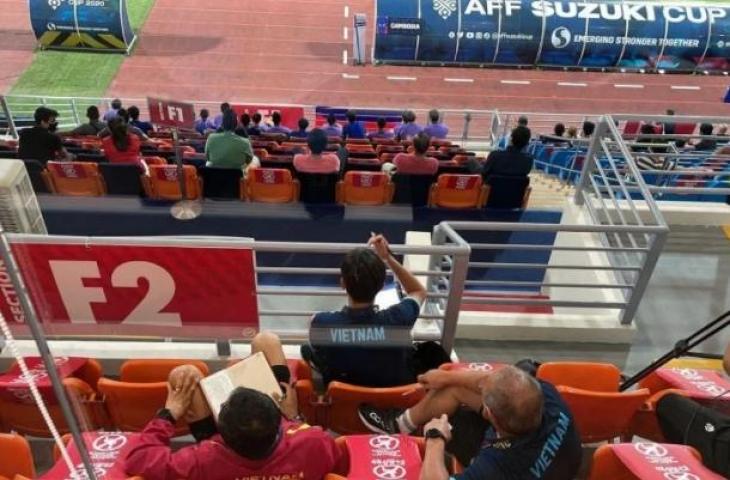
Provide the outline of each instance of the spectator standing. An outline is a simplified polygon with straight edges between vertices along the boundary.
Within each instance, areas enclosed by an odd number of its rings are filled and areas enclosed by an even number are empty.
[[[268,129],[265,133],[276,134],[283,134],[288,136],[291,132],[291,129],[281,124],[282,120],[281,112],[275,111],[272,115],[273,126]]]
[[[328,143],[328,138],[323,129],[314,128],[310,131],[307,140],[310,154],[298,154],[294,156],[293,164],[296,171],[304,173],[314,173],[325,174],[338,173],[340,170],[340,161],[337,155],[330,153],[324,153]]]
[[[231,110],[231,105],[227,102],[225,102],[220,105],[220,114],[215,117],[213,121],[214,129],[219,130],[222,126],[224,116],[227,111]]]
[[[291,132],[290,137],[295,138],[308,138],[309,133],[307,130],[309,126],[309,121],[305,118],[300,118],[298,122],[298,130]]]
[[[440,121],[440,113],[437,109],[432,109],[429,113],[430,124],[423,129],[423,132],[427,134],[431,138],[442,139],[440,140],[446,139],[448,135],[449,129],[444,123]]]
[[[138,136],[129,133],[128,126],[121,117],[118,116],[109,122],[109,127],[111,135],[102,139],[102,143],[105,155],[111,164],[134,164],[138,166],[143,170],[146,170],[146,166],[142,159],[140,152],[141,142]]]
[[[61,138],[56,133],[58,112],[54,110],[44,107],[40,107],[35,110],[34,117],[35,126],[29,128],[21,129],[19,135],[18,158],[23,159],[30,159],[37,160],[44,164],[51,160],[61,157],[71,161],[73,157],[64,149]]]
[[[414,154],[399,153],[393,160],[398,174],[419,175],[435,175],[439,167],[439,163],[437,159],[426,156],[430,143],[430,139],[424,132],[420,132],[413,140]]]
[[[108,123],[111,119],[116,117],[120,109],[122,109],[122,102],[119,98],[112,100],[111,105],[111,109],[107,110],[107,111],[104,115],[103,120]]]
[[[494,175],[519,177],[528,175],[532,169],[533,165],[533,157],[523,151],[528,144],[531,137],[531,130],[522,126],[517,126],[511,133],[511,137],[510,145],[503,151],[496,150],[491,152],[481,169],[481,173],[485,182],[488,182],[490,176]],[[473,162],[469,168],[474,171],[478,168]]]
[[[138,107],[134,106],[130,106],[127,111],[130,119],[129,124],[136,127],[142,131],[147,136],[153,129],[153,125],[149,122],[139,120],[140,115],[140,111]]]
[[[395,137],[395,135],[393,131],[389,129],[386,130],[387,122],[385,118],[379,117],[377,120],[377,131],[371,133],[367,136],[372,140],[379,139],[391,139]]]
[[[355,111],[350,110],[346,113],[346,117],[348,122],[342,130],[342,135],[344,139],[352,138],[353,139],[362,139],[366,138],[366,134],[365,129],[361,122],[357,121],[357,115]]]
[[[336,117],[334,113],[329,113],[326,120],[327,124],[322,130],[324,131],[327,137],[342,137],[342,127],[339,125],[337,123]]]
[[[396,137],[400,140],[408,140],[414,137],[422,131],[422,127],[415,123],[416,121],[416,116],[414,112],[409,110],[403,113],[403,119],[404,123],[395,131]]]
[[[360,417],[368,428],[381,434],[412,433],[423,424],[426,449],[420,478],[431,480],[469,480],[490,479],[503,480],[520,479],[563,480],[576,478],[582,459],[581,443],[572,414],[554,386],[534,378],[529,374],[513,366],[507,366],[494,372],[455,371],[433,370],[419,377],[418,381],[428,392],[425,398],[407,410],[379,410],[366,405],[359,409]],[[461,474],[450,477],[444,465],[444,457],[447,447],[467,469]],[[453,427],[449,422],[447,416],[451,416]]]
[[[89,106],[86,111],[86,115],[88,119],[88,123],[86,123],[77,127],[71,131],[71,135],[75,135],[96,136],[108,126],[103,122],[100,121],[100,113],[98,107],[94,106]]]
[[[253,154],[250,141],[235,134],[237,123],[236,114],[230,108],[224,115],[222,125],[221,123],[222,132],[210,134],[205,145],[205,152],[207,160],[207,166],[229,168],[239,168],[243,169],[251,163],[253,159]]]
[[[199,118],[195,121],[194,128],[199,134],[204,135],[216,129],[213,122],[209,118],[209,111],[206,109],[201,109],[199,114]]]
[[[709,151],[717,149],[717,141],[713,139],[702,138],[699,142],[694,145],[695,151]],[[702,123],[700,126],[700,134],[704,136],[712,136],[714,127],[711,123]]]

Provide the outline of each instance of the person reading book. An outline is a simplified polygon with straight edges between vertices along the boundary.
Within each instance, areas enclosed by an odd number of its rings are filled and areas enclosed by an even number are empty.
[[[202,375],[195,367],[188,365],[178,367],[171,372],[168,379],[168,395],[165,406],[147,425],[139,437],[134,440],[124,459],[125,472],[130,476],[142,476],[145,480],[186,479],[229,480],[247,478],[273,478],[307,480],[320,480],[333,469],[339,460],[339,455],[332,438],[319,427],[311,427],[299,421],[296,393],[289,384],[289,373],[283,374],[285,359],[278,337],[274,334],[264,332],[256,336],[252,342],[252,353],[263,352],[282,386],[282,395],[275,399],[256,390],[242,387],[236,388],[221,406],[217,422],[213,419],[212,412],[199,387]],[[187,422],[198,444],[172,452],[170,446],[171,439],[175,434],[175,424],[182,420]]]
[[[372,234],[367,248],[357,248],[347,253],[341,265],[341,286],[347,291],[348,305],[339,311],[318,313],[313,316],[310,326],[309,343],[302,346],[302,357],[321,373],[325,383],[335,380],[368,387],[388,387],[407,384],[415,382],[418,375],[449,361],[449,357],[437,343],[425,342],[414,346],[411,339],[411,330],[419,316],[421,307],[427,296],[426,288],[392,254],[385,236]],[[406,297],[396,304],[381,310],[375,303],[376,296],[384,286],[386,277],[386,265],[390,268],[406,293]]]

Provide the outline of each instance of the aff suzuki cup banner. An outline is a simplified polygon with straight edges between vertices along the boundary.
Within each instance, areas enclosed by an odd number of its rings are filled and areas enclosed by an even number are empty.
[[[409,63],[550,66],[602,68],[659,69],[668,71],[727,70],[730,53],[730,7],[708,4],[642,2],[638,1],[504,0],[376,0],[377,18],[374,52],[374,62]]]
[[[110,51],[127,52],[136,38],[130,24],[127,11],[126,0],[29,0],[32,27],[41,48],[56,49],[81,49],[99,51]]]

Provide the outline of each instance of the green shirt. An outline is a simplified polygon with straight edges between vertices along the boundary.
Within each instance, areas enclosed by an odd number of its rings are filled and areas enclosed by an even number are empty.
[[[209,135],[205,148],[205,152],[208,166],[228,168],[242,168],[251,161],[253,154],[251,145],[248,139],[239,136],[232,132],[229,131],[221,133],[216,133]]]

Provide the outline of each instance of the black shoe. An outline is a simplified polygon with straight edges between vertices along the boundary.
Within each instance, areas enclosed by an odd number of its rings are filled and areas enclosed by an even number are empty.
[[[402,409],[378,409],[370,405],[365,404],[358,407],[358,413],[359,417],[365,426],[372,432],[383,434],[396,434],[401,432],[396,420],[405,411]]]

